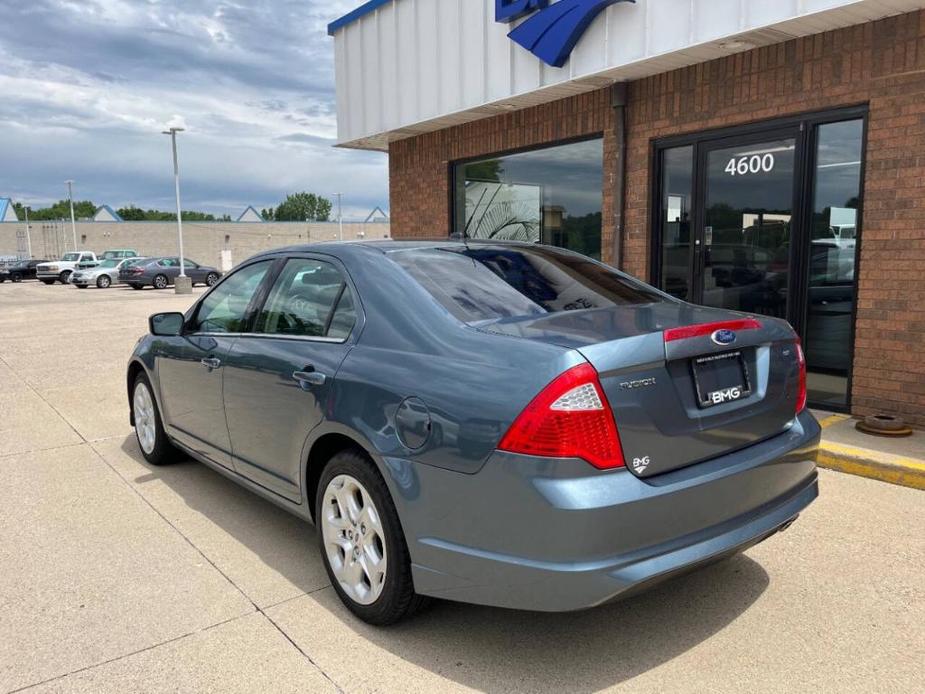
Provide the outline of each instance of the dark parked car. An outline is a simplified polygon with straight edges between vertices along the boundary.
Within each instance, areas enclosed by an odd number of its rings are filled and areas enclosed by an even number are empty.
[[[141,289],[145,286],[152,286],[157,289],[164,289],[171,285],[180,272],[180,261],[178,257],[147,258],[144,263],[134,263],[120,268],[119,281],[128,284],[134,289]],[[186,275],[190,277],[193,284],[203,284],[211,287],[221,278],[223,273],[213,267],[199,264],[188,259],[184,259],[184,268]]]
[[[185,313],[154,314],[127,367],[130,415],[143,456],[152,464],[167,463],[182,451],[319,527],[320,551],[335,590],[350,610],[371,624],[391,623],[415,611],[427,596],[514,608],[560,611],[597,606],[699,565],[730,556],[788,527],[818,493],[814,456],[821,429],[806,407],[805,364],[798,339],[785,321],[686,304],[591,259],[560,249],[515,242],[386,242],[300,246],[264,253],[240,265]]]
[[[8,266],[0,269],[0,283],[7,281],[18,282],[28,279],[36,279],[36,266],[41,263],[50,262],[46,260],[41,259],[39,260],[25,260],[9,264]]]

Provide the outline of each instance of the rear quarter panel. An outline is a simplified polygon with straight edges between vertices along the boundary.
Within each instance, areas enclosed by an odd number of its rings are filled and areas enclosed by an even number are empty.
[[[470,474],[479,470],[518,414],[543,387],[562,371],[584,360],[577,352],[562,347],[486,333],[457,321],[397,265],[382,254],[365,249],[342,259],[356,286],[366,319],[362,334],[337,373],[332,420],[359,432],[380,456],[402,458]],[[429,421],[429,431],[423,444],[413,449],[405,444],[414,442],[396,430],[396,414],[406,398],[417,398],[409,409],[414,417]]]

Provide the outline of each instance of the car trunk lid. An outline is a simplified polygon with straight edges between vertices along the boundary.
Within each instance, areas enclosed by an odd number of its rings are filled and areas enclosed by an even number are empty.
[[[500,320],[479,326],[482,330],[559,344],[576,349],[595,367],[616,419],[627,468],[637,476],[649,477],[737,450],[785,431],[794,418],[799,376],[799,366],[794,333],[785,321],[762,316],[754,316],[666,301],[645,305],[622,306],[586,311],[562,312],[537,318]],[[727,329],[731,334],[716,334]]]

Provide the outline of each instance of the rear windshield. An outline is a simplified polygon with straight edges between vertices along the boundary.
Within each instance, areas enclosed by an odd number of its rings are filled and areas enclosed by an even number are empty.
[[[390,256],[412,275],[435,299],[460,320],[471,322],[501,318],[549,314],[567,311],[604,308],[620,305],[653,303],[664,300],[662,296],[644,285],[628,279],[589,259],[544,248],[530,248],[460,244],[460,247],[421,249],[394,252]]]

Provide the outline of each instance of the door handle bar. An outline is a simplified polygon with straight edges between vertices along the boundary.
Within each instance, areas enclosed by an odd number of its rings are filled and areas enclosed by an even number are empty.
[[[326,376],[322,373],[315,371],[295,371],[292,375],[293,379],[299,382],[303,386],[323,385],[326,380]]]
[[[210,370],[219,368],[221,365],[221,360],[217,358],[204,358],[199,362]]]

